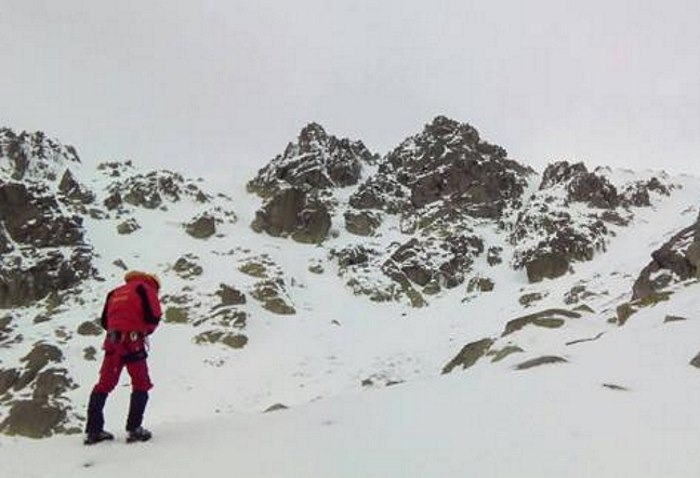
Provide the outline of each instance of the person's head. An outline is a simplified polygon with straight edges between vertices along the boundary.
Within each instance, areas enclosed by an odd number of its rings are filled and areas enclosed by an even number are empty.
[[[160,280],[156,274],[148,273],[140,271],[133,270],[126,273],[124,277],[125,282],[140,280],[148,282],[155,287],[157,291],[160,289]]]

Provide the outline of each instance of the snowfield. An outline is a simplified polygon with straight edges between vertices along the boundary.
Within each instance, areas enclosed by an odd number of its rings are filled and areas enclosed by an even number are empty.
[[[106,279],[85,290],[85,304],[66,311],[54,322],[26,328],[27,343],[53,336],[56,322],[75,326],[100,314],[104,294],[121,280],[122,270],[112,262],[121,258],[129,267],[155,271],[164,277],[162,296],[191,286],[201,312],[216,304],[214,293],[221,282],[248,290],[256,280],[238,270],[247,259],[265,254],[283,273],[287,293],[296,310],[296,315],[276,316],[249,298],[246,309],[251,315],[244,331],[251,341],[239,351],[220,345],[194,345],[191,324],[164,323],[152,338],[149,362],[154,385],[144,424],[155,433],[151,443],[125,445],[123,428],[129,392],[127,374],[106,404],[107,429],[118,435],[115,442],[84,447],[81,434],[34,440],[0,435],[0,474],[4,477],[120,477],[136,473],[157,477],[228,476],[257,478],[558,477],[700,477],[700,371],[688,364],[700,351],[700,283],[693,281],[676,285],[669,300],[638,310],[623,327],[611,322],[617,306],[630,299],[634,280],[660,244],[697,218],[700,180],[680,176],[670,198],[654,197],[653,208],[636,210],[632,225],[616,229],[608,249],[562,278],[529,285],[525,272],[510,269],[512,250],[504,252],[503,263],[491,268],[481,256],[472,273],[489,272],[496,289],[465,300],[464,286],[442,291],[419,310],[402,303],[375,303],[352,293],[322,248],[254,233],[248,226],[261,202],[235,185],[214,204],[234,210],[239,221],[221,225],[216,236],[201,242],[184,236],[182,226],[203,208],[189,201],[168,205],[168,212],[140,210],[133,212],[142,229],[114,241],[117,220],[87,220],[85,227],[99,257],[95,264]],[[564,305],[565,294],[581,283],[594,294],[584,301],[591,310],[555,329],[529,325],[506,337],[500,336],[507,322],[519,316]],[[68,394],[78,414],[83,412],[100,363],[82,359],[85,346],[99,347],[101,338],[76,336],[65,351],[69,371],[80,387]],[[442,375],[441,370],[465,345],[487,337],[525,349],[496,363],[486,356],[470,368]],[[195,254],[206,273],[192,283],[171,272],[170,265],[185,253]],[[384,247],[400,235],[396,222],[387,221],[376,241]],[[522,370],[517,365],[542,356],[557,356],[565,361]],[[346,245],[358,239],[345,233],[329,240],[328,247]],[[543,298],[529,309],[518,300],[522,295],[539,293]],[[26,351],[9,349],[1,359],[10,361]],[[324,274],[310,273],[309,264],[323,264]],[[287,408],[263,413],[278,403]],[[687,319],[667,322],[668,315]]]
[[[2,439],[3,476],[22,477],[55,476],[89,476],[116,477],[143,472],[156,477],[221,476],[270,477],[461,477],[466,476],[517,477],[693,477],[700,468],[700,418],[697,412],[700,401],[700,376],[687,362],[699,349],[700,323],[693,289],[679,292],[675,302],[638,313],[630,324],[616,331],[610,331],[599,341],[576,345],[567,350],[567,363],[517,372],[510,367],[477,366],[465,372],[426,379],[377,390],[352,391],[333,398],[267,414],[224,412],[193,418],[186,413],[200,404],[154,392],[150,423],[156,435],[150,443],[127,445],[119,441],[85,448],[77,437],[61,437],[38,441]],[[694,319],[683,322],[663,324],[663,316],[669,312],[686,314]],[[163,413],[164,404],[173,400],[179,404],[180,412]],[[617,391],[603,384],[625,387]]]

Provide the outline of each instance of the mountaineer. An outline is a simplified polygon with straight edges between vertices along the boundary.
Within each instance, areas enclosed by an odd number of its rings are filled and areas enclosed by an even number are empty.
[[[105,302],[101,318],[101,323],[106,332],[103,348],[104,356],[99,375],[99,380],[93,389],[89,400],[84,444],[91,445],[102,441],[114,439],[114,435],[104,429],[104,418],[103,411],[108,394],[117,386],[122,369],[126,367],[131,379],[132,390],[126,427],[128,443],[149,440],[153,434],[142,426],[143,417],[148,399],[148,392],[153,386],[149,376],[147,362],[147,337],[154,332],[160,322],[161,308],[158,296],[160,283],[156,275],[138,271],[129,271],[124,276],[125,283],[109,292]]]

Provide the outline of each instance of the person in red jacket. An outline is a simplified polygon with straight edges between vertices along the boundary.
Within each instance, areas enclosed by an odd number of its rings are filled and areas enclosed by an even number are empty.
[[[153,386],[149,376],[147,362],[147,336],[155,332],[161,317],[161,308],[158,296],[160,282],[155,275],[137,271],[130,271],[125,274],[125,283],[109,292],[106,299],[101,318],[102,327],[107,331],[103,346],[105,354],[99,374],[99,380],[92,390],[88,406],[85,444],[89,445],[114,438],[112,434],[104,429],[104,418],[103,411],[108,394],[116,387],[123,368],[126,367],[131,379],[132,390],[129,411],[126,424],[127,442],[142,441],[149,440],[153,434],[142,426],[143,417],[148,399],[148,392]]]

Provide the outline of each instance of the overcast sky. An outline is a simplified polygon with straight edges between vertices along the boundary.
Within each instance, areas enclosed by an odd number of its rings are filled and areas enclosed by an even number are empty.
[[[363,140],[372,151],[384,154],[440,113],[474,125],[486,140],[505,146],[511,157],[541,170],[547,162],[564,159],[640,169],[651,167],[700,175],[700,0],[591,0],[377,1],[265,0],[119,0],[0,0],[0,124],[17,129],[42,130],[76,146],[86,162],[129,158],[148,167],[165,167],[196,175],[224,172],[234,177],[255,170],[284,149],[306,123],[316,120],[334,135]]]

